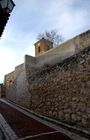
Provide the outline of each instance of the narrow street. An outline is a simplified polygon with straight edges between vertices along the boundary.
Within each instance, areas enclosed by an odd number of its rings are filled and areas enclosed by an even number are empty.
[[[13,131],[14,131],[18,138],[18,139],[23,140],[70,140],[72,139],[63,134],[53,128],[52,129],[50,125],[50,127],[26,115],[14,108],[10,106],[4,102],[0,101],[0,112]]]

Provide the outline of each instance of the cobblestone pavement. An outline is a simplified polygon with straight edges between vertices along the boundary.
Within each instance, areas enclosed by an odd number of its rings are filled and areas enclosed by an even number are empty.
[[[67,136],[59,132],[55,129],[48,126],[30,117],[22,113],[16,109],[1,101],[0,102],[0,112],[4,118],[10,126],[12,129],[16,134],[19,139],[20,140],[70,140],[72,139]]]

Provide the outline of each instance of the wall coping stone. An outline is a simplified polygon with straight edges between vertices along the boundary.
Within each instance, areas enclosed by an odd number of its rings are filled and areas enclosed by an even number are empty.
[[[7,140],[17,140],[18,138],[15,133],[11,128],[2,115],[0,113],[0,128],[2,131],[2,132],[4,135],[6,139]]]

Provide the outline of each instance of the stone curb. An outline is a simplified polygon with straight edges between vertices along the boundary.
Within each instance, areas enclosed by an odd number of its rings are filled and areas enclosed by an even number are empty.
[[[7,101],[20,108],[38,117],[42,119],[57,125],[62,127],[77,134],[78,134],[87,138],[90,138],[90,133],[88,131],[80,129],[81,128],[76,128],[75,126],[71,126],[68,124],[58,121],[53,119],[39,114],[33,111],[23,107],[11,101],[6,99],[6,101]]]
[[[55,120],[51,118],[49,118],[45,116],[39,114],[26,108],[19,105],[9,100],[4,98],[5,99],[0,99],[2,101],[8,104],[10,103],[12,107],[14,104],[15,108],[17,107],[23,110],[23,111],[27,111],[26,112],[31,114],[37,117],[38,118],[39,118],[44,121],[45,121],[49,124],[50,123],[57,126],[57,127],[61,127],[64,131],[67,130],[67,131],[75,134],[82,137],[83,138],[88,138],[86,139],[90,138],[90,133],[88,131],[84,130],[71,126],[68,124]],[[82,140],[81,138],[80,140]]]
[[[17,140],[18,138],[15,133],[8,124],[2,115],[0,113],[0,127],[4,135],[6,140]]]

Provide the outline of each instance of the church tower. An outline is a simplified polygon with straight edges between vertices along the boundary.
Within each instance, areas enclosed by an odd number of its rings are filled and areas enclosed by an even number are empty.
[[[43,38],[41,39],[33,45],[35,45],[35,55],[36,57],[51,49],[52,47],[53,49],[53,43],[48,40],[47,40]]]

